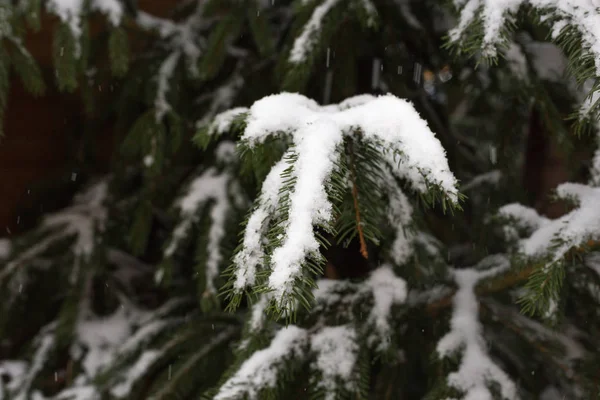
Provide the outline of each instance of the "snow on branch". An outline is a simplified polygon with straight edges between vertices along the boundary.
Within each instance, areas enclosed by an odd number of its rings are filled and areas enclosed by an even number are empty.
[[[390,325],[392,306],[405,303],[407,296],[407,289],[406,282],[401,278],[395,275],[390,265],[384,265],[373,271],[366,280],[360,283],[354,283],[346,281],[322,279],[317,282],[317,287],[314,291],[316,305],[314,311],[318,313],[329,309],[333,309],[338,305],[343,304],[343,308],[349,312],[356,306],[368,305],[369,309],[365,313],[367,317],[354,322],[366,325],[363,333],[367,344],[382,352],[389,346],[392,333]],[[345,316],[351,320],[351,316]]]
[[[45,364],[50,357],[55,347],[55,335],[57,324],[55,323],[51,323],[43,328],[40,332],[34,339],[34,352],[31,361],[27,367],[25,374],[19,379],[19,386],[16,388],[14,398],[16,400],[26,400],[30,398],[30,394],[35,380],[43,369]]]
[[[306,61],[308,55],[317,44],[319,40],[319,36],[322,29],[323,21],[327,15],[341,0],[325,0],[315,8],[309,20],[304,27],[300,35],[295,40],[288,60],[292,63],[299,64]]]
[[[279,162],[266,179],[270,183],[263,186],[260,199],[246,229],[243,248],[237,258],[237,281],[235,289],[239,291],[246,285],[252,284],[253,270],[261,263],[266,217],[278,205],[282,186],[286,192],[288,219],[284,225],[284,232],[278,239],[270,256],[271,270],[267,286],[278,300],[291,294],[296,280],[301,277],[302,267],[308,259],[319,260],[319,243],[313,230],[316,225],[330,230],[333,221],[332,208],[327,192],[332,174],[344,154],[342,145],[344,138],[359,135],[388,157],[387,161],[394,174],[405,178],[417,190],[427,193],[433,185],[437,186],[452,203],[457,201],[456,179],[449,170],[444,150],[438,140],[410,103],[391,95],[377,97],[365,95],[349,99],[338,105],[320,106],[315,102],[299,94],[284,93],[266,97],[258,101],[249,109],[242,141],[251,149],[261,145],[270,135],[283,136],[291,139],[292,145],[282,160],[287,160],[291,175],[285,184],[283,174],[286,164]]]
[[[237,118],[241,116],[249,110],[244,107],[238,107],[223,112],[216,115],[213,120],[208,127],[208,136],[218,136],[222,135],[230,130],[234,122]]]
[[[207,28],[208,24],[202,17],[203,3],[199,3],[195,11],[183,21],[178,23],[156,17],[142,11],[138,12],[136,23],[144,29],[157,31],[162,39],[167,39],[171,51],[161,64],[158,71],[156,97],[154,103],[156,120],[160,121],[172,108],[166,99],[170,89],[170,82],[181,59],[185,58],[191,74],[197,74],[197,61],[202,52],[202,47],[205,43],[205,39],[199,35],[200,31]]]
[[[40,256],[58,241],[74,236],[75,241],[71,248],[76,258],[76,264],[71,277],[76,277],[79,262],[87,260],[93,253],[96,241],[96,230],[102,230],[107,216],[107,211],[104,205],[108,190],[108,182],[100,181],[75,197],[71,206],[45,217],[42,221],[39,232],[49,232],[40,241],[23,252],[15,254],[14,258],[10,259],[0,272],[0,284],[20,267]]]
[[[481,280],[498,274],[508,269],[510,264],[506,258],[499,256],[490,256],[482,261],[477,269],[455,269],[451,271],[458,288],[453,300],[454,307],[450,324],[450,331],[438,342],[437,349],[438,354],[443,358],[458,353],[462,354],[458,370],[449,374],[447,378],[448,384],[463,393],[465,399],[492,399],[493,397],[488,385],[492,383],[498,384],[502,397],[507,400],[514,400],[518,398],[515,384],[510,380],[509,376],[494,363],[487,352],[481,324],[478,320],[478,301],[474,289],[477,283]],[[488,269],[483,270],[479,268],[489,265]]]
[[[414,235],[409,226],[412,221],[412,215],[413,209],[408,199],[401,189],[401,188],[395,185],[391,185],[390,195],[388,209],[388,217],[391,225],[396,227],[395,237],[391,247],[390,255],[396,265],[401,265],[408,261],[409,257],[413,254],[414,249],[413,242]],[[393,176],[386,176],[384,180],[388,182],[393,182]]]
[[[553,38],[557,38],[566,26],[571,26],[579,31],[585,48],[590,52],[593,57],[596,68],[596,75],[600,74],[600,15],[597,11],[597,6],[593,1],[585,0],[454,0],[454,4],[460,11],[458,26],[450,31],[450,41],[459,42],[467,33],[467,29],[477,21],[481,21],[483,28],[482,49],[486,56],[495,56],[497,47],[505,40],[502,34],[504,27],[513,22],[515,13],[525,4],[533,6],[542,16],[542,20],[551,24]]]
[[[598,239],[598,226],[600,226],[600,188],[585,185],[577,183],[565,183],[558,186],[557,193],[559,197],[573,200],[579,205],[571,211],[558,219],[552,220],[539,216],[535,210],[516,204],[506,205],[499,210],[499,215],[514,218],[519,225],[529,227],[533,232],[528,236],[520,241],[520,251],[530,257],[550,255],[550,263],[558,261],[574,246],[579,246],[591,239]]]
[[[221,388],[214,400],[235,399],[239,398],[258,399],[263,389],[274,389],[282,372],[289,369],[291,365],[302,361],[312,354],[311,366],[318,374],[317,391],[324,393],[326,399],[335,398],[334,395],[341,391],[355,392],[358,388],[358,361],[360,345],[359,341],[365,340],[371,348],[383,352],[389,344],[392,333],[390,325],[392,306],[403,303],[408,295],[405,280],[395,276],[390,266],[382,266],[371,273],[365,281],[358,283],[347,281],[322,279],[318,281],[314,294],[316,305],[312,312],[318,315],[335,311],[338,317],[346,320],[345,325],[335,326],[322,326],[310,332],[293,325],[277,331],[269,346],[251,355]],[[252,307],[251,314],[248,324],[248,333],[253,336],[264,334],[265,310],[273,293],[264,293]],[[357,307],[361,308],[360,315],[350,315]],[[245,339],[239,348],[246,349],[249,339]]]
[[[305,356],[308,343],[308,335],[307,330],[291,325],[278,331],[268,347],[252,354],[240,367],[222,386],[213,398],[215,400],[229,400],[243,398],[250,400],[257,400],[263,390],[276,388],[280,378],[280,373],[286,362],[302,358]]]
[[[47,10],[51,13],[59,17],[62,22],[67,24],[72,32],[75,38],[79,38],[82,32],[81,19],[85,11],[86,1],[82,0],[49,0],[46,4]],[[114,26],[120,25],[123,15],[123,3],[118,0],[92,0],[90,3],[90,9],[106,15],[111,24]]]
[[[228,168],[221,171],[212,166],[193,180],[189,186],[187,193],[179,200],[177,206],[180,211],[181,220],[174,230],[169,244],[164,251],[164,258],[171,258],[183,241],[187,237],[192,226],[201,217],[200,213],[210,202],[210,209],[207,213],[210,218],[210,225],[206,247],[208,257],[206,261],[206,290],[211,293],[216,293],[215,281],[219,275],[219,267],[223,261],[223,256],[221,252],[222,244],[226,234],[226,226],[232,210],[245,208],[246,201],[241,188],[233,173]],[[219,144],[216,153],[221,162],[226,161],[235,152],[234,143],[226,141]]]
[[[283,180],[282,175],[287,167],[285,157],[274,165],[262,185],[261,193],[258,199],[257,204],[247,221],[244,233],[241,250],[235,256],[233,261],[236,268],[235,274],[234,289],[240,291],[256,283],[256,275],[257,271],[263,264],[265,260],[265,252],[263,244],[264,238],[267,232],[269,222],[276,214],[280,199],[280,192],[283,185]]]
[[[158,71],[157,84],[157,93],[154,104],[156,111],[155,115],[157,122],[162,120],[165,114],[171,110],[171,107],[167,100],[167,96],[169,89],[169,83],[173,76],[176,67],[181,55],[181,52],[174,51],[162,63]]]
[[[317,388],[324,391],[324,400],[335,400],[340,388],[350,392],[355,392],[358,388],[359,379],[356,375],[356,369],[358,358],[358,354],[360,349],[356,330],[352,326],[344,325],[345,326],[325,327],[321,329],[311,337],[310,344],[311,351],[316,354],[316,358],[311,367],[318,372],[313,383]]]

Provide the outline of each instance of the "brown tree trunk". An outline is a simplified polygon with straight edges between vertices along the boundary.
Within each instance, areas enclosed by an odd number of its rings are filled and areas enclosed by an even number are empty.
[[[529,130],[526,146],[523,176],[523,187],[528,192],[530,202],[539,213],[550,218],[557,218],[564,214],[566,208],[564,202],[552,200],[551,195],[558,185],[571,179],[567,155],[556,139],[544,124],[539,110],[534,107],[531,112]]]

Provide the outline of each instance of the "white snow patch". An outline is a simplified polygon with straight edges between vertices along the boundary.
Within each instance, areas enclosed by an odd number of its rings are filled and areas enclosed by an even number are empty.
[[[168,258],[172,256],[179,247],[181,242],[188,234],[189,230],[199,217],[198,213],[208,202],[212,202],[209,214],[211,223],[208,234],[207,251],[208,257],[206,263],[206,290],[212,293],[216,293],[215,281],[219,275],[219,267],[224,259],[221,250],[221,243],[225,236],[225,229],[228,217],[234,206],[243,206],[241,190],[229,171],[220,172],[213,166],[192,181],[185,196],[180,199],[177,205],[180,210],[180,216],[181,220],[174,230],[169,244],[164,251],[164,257]],[[230,142],[225,142],[221,145],[229,148]]]
[[[124,380],[111,388],[111,394],[122,399],[129,395],[134,384],[162,354],[160,351],[154,350],[145,350],[133,365],[129,368]]]
[[[102,231],[107,217],[107,210],[104,205],[108,192],[108,184],[105,180],[86,188],[86,189],[75,197],[71,206],[52,214],[45,216],[42,221],[39,230],[51,232],[37,243],[21,253],[15,255],[0,271],[0,281],[8,277],[20,266],[38,257],[57,241],[73,236],[76,237],[71,249],[76,258],[75,264],[70,278],[74,280],[79,272],[80,261],[87,261],[94,251],[97,230]]]
[[[597,5],[594,1],[586,0],[454,0],[454,4],[460,9],[460,18],[457,26],[449,32],[450,39],[456,42],[461,40],[468,27],[477,20],[481,20],[483,24],[483,51],[485,55],[492,56],[496,54],[496,48],[503,41],[502,30],[507,23],[514,21],[514,15],[520,7],[526,4],[530,5],[543,14],[542,18],[553,16],[551,22],[554,39],[568,25],[572,26],[578,30],[582,36],[583,43],[594,58],[597,74],[600,75],[600,15],[597,11]]]
[[[492,395],[487,386],[489,381],[498,382],[503,399],[514,400],[518,398],[515,384],[510,380],[509,376],[494,363],[486,351],[486,346],[482,333],[482,327],[478,319],[478,301],[474,291],[475,285],[482,279],[493,276],[504,271],[509,268],[510,264],[506,259],[493,256],[484,262],[491,262],[499,265],[486,270],[469,269],[453,270],[452,273],[459,288],[453,298],[454,307],[450,324],[451,330],[438,342],[437,351],[441,357],[448,356],[456,352],[461,352],[461,360],[458,370],[448,375],[448,384],[465,393],[465,399],[480,400],[493,399]]]
[[[353,374],[355,371],[359,350],[359,346],[357,342],[357,335],[355,329],[350,326],[324,327],[311,337],[311,350],[317,354],[316,359],[312,366],[320,372],[320,378],[315,384],[319,387],[325,389],[325,400],[335,400],[335,390],[339,387],[340,383],[349,391],[356,389],[357,383],[357,378],[353,379]]]
[[[82,34],[81,25],[81,19],[83,15],[85,2],[84,0],[49,0],[46,4],[47,10],[60,18],[62,22],[67,24],[71,30],[77,42]],[[117,0],[92,0],[90,4],[90,8],[105,15],[113,26],[118,26],[121,22],[123,14],[123,5]],[[79,57],[79,49],[77,55]]]
[[[322,28],[323,20],[331,10],[340,0],[325,0],[315,8],[311,17],[304,27],[301,34],[295,39],[294,44],[289,57],[290,62],[298,64],[306,61],[308,55],[316,45],[319,39],[319,35]]]
[[[538,256],[550,253],[552,262],[560,260],[571,247],[580,245],[587,241],[598,237],[598,226],[600,226],[600,188],[593,187],[577,183],[563,183],[556,188],[558,196],[564,198],[573,198],[579,203],[577,207],[560,218],[552,220],[539,216],[534,210],[515,204],[505,206],[500,210],[501,214],[509,215],[517,218],[518,222],[535,230],[530,236],[520,241],[520,251],[529,256]],[[554,243],[553,239],[561,239],[558,244]]]
[[[372,325],[373,329],[368,333],[367,343],[380,351],[384,350],[389,345],[391,333],[390,321],[392,306],[404,303],[407,299],[407,289],[406,282],[401,278],[395,275],[390,265],[384,265],[371,272],[370,277],[361,283],[353,283],[345,281],[322,279],[317,282],[317,288],[312,291],[318,307],[328,307],[343,303],[345,309],[350,310],[356,304],[362,304],[368,299],[373,299],[373,305],[367,317],[367,324]]]
[[[154,106],[156,110],[155,114],[157,122],[161,121],[165,114],[171,110],[171,107],[167,100],[167,96],[170,89],[170,81],[172,78],[181,54],[180,52],[174,51],[164,60],[159,69],[157,80],[158,85],[157,89],[157,93]]]
[[[255,284],[257,269],[262,266],[265,255],[263,244],[263,238],[268,228],[268,224],[270,220],[275,213],[280,199],[280,190],[283,184],[282,174],[288,166],[284,156],[282,160],[275,164],[263,182],[257,206],[250,216],[244,231],[244,235],[241,250],[235,255],[234,260],[236,267],[234,288],[239,291]]]
[[[117,347],[128,339],[132,333],[132,319],[135,318],[135,313],[123,307],[119,307],[113,314],[106,317],[90,317],[79,321],[76,328],[77,341],[72,350],[75,355],[81,346],[86,352],[82,363],[82,367],[87,376],[92,377],[96,375],[102,368],[110,363],[114,358],[114,351]]]
[[[291,325],[278,331],[268,347],[252,354],[241,366],[233,376],[226,381],[215,396],[213,400],[227,400],[235,398],[248,398],[248,400],[257,400],[261,390],[267,388],[275,388],[278,381],[281,364],[290,358],[303,357],[308,341],[308,335],[306,331],[294,325]]]
[[[233,122],[237,117],[244,113],[248,111],[248,108],[242,107],[238,107],[223,112],[215,116],[212,123],[210,125],[208,131],[210,136],[218,136],[223,134],[230,130]]]

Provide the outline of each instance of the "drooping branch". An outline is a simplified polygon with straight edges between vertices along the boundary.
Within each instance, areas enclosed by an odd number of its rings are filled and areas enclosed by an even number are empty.
[[[545,266],[546,262],[537,262],[532,264],[481,282],[475,289],[476,297],[481,297],[505,290],[525,281],[532,275],[532,273]],[[431,303],[427,304],[426,309],[427,313],[433,316],[437,315],[440,311],[452,305],[454,295],[457,293],[454,289],[451,293]],[[596,240],[589,240],[585,245],[572,248],[565,257],[565,260],[572,260],[582,255],[587,252],[595,250],[600,250],[600,241]]]

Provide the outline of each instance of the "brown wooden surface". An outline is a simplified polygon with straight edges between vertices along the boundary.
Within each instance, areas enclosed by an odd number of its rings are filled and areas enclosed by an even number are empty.
[[[56,93],[50,89],[44,97],[37,99],[28,94],[17,80],[12,79],[7,110],[4,123],[5,136],[0,143],[0,179],[2,190],[0,198],[0,235],[4,236],[18,231],[19,216],[15,212],[20,203],[26,201],[25,197],[32,194],[27,192],[35,182],[54,176],[64,169],[67,156],[67,132],[74,130],[78,121],[79,103],[75,97]]]
[[[19,215],[25,208],[43,208],[43,199],[31,199],[31,188],[38,183],[70,173],[66,170],[69,157],[68,136],[82,129],[82,106],[77,94],[63,94],[56,91],[52,73],[52,33],[56,27],[57,18],[44,14],[40,32],[28,32],[24,43],[44,71],[47,91],[43,97],[35,98],[26,92],[15,75],[11,75],[11,86],[4,121],[5,136],[0,142],[0,186],[2,194],[0,198],[0,237],[14,234],[22,231],[23,218]],[[153,15],[166,18],[180,0],[139,0],[140,8]],[[107,126],[95,145],[99,163],[108,165],[112,148],[112,128]],[[90,31],[93,37],[105,28],[103,16],[90,20]]]

